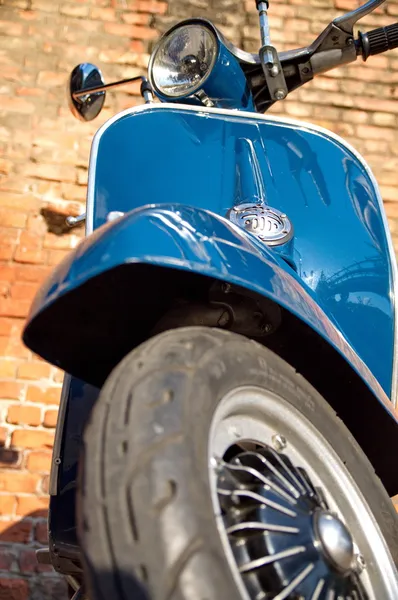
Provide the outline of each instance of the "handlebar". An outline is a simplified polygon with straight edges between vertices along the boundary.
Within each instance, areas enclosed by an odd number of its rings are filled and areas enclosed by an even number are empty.
[[[362,56],[365,62],[369,56],[379,54],[392,49],[398,48],[398,23],[393,24],[385,27],[381,27],[366,33],[359,33],[359,52]]]

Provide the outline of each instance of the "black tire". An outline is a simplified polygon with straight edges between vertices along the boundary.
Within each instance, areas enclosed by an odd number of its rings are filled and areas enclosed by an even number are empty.
[[[266,348],[235,334],[207,328],[192,327],[166,332],[148,341],[125,357],[108,379],[100,395],[85,434],[81,486],[78,505],[80,538],[85,559],[85,572],[90,600],[134,600],[141,597],[157,600],[240,600],[241,596],[233,580],[215,524],[208,480],[208,433],[213,414],[219,400],[231,390],[244,385],[256,385],[277,393],[301,411],[334,447],[364,495],[386,541],[394,560],[398,565],[398,522],[391,501],[361,449],[330,407],[311,386],[286,363]]]

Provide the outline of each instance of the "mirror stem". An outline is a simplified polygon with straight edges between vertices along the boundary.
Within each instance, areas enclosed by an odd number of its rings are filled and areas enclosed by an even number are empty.
[[[76,100],[79,98],[86,96],[90,94],[101,92],[120,86],[129,84],[134,82],[140,80],[144,83],[145,81],[148,86],[150,86],[145,77],[141,76],[137,76],[137,77],[121,80],[113,83],[100,85],[101,86],[96,86],[91,88],[87,88],[83,90],[79,90],[72,93],[72,97]],[[151,93],[153,91],[150,89]]]

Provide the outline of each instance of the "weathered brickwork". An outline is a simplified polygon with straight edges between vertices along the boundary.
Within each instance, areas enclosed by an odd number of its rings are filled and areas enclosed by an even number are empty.
[[[39,568],[34,559],[34,549],[45,544],[48,479],[62,374],[26,349],[20,341],[21,328],[38,285],[51,270],[79,241],[83,234],[82,228],[64,233],[61,222],[66,214],[78,214],[84,210],[88,155],[92,137],[99,125],[116,112],[141,102],[136,85],[109,93],[104,111],[93,124],[81,124],[71,116],[66,103],[65,86],[68,74],[75,64],[84,61],[94,62],[101,67],[107,81],[144,73],[152,46],[159,34],[180,18],[199,15],[212,19],[233,42],[250,51],[258,50],[258,26],[253,0],[0,0],[0,468],[0,600],[62,600],[66,594],[64,584],[47,568]],[[379,180],[398,252],[398,144],[396,139],[398,122],[398,52],[392,53],[339,69],[297,91],[285,102],[273,107],[272,112],[315,122],[342,135],[366,156]],[[311,41],[333,17],[358,5],[354,0],[272,0],[270,15],[273,42],[281,49],[303,46]],[[392,0],[360,24],[364,30],[398,21],[398,0]]]

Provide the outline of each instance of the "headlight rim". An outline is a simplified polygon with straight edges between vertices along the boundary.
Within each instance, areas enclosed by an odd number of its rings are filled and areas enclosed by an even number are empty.
[[[211,22],[200,18],[195,18],[182,21],[176,24],[164,33],[155,45],[151,54],[148,66],[148,77],[152,88],[155,94],[161,99],[165,99],[169,101],[176,101],[193,96],[196,93],[203,88],[206,83],[213,72],[220,54],[220,41],[217,29],[215,27]],[[207,30],[212,34],[215,44],[216,49],[212,63],[209,68],[207,73],[193,89],[178,96],[172,95],[168,95],[159,89],[154,80],[153,73],[153,66],[157,53],[167,38],[176,30],[189,25],[193,25],[200,26]]]

